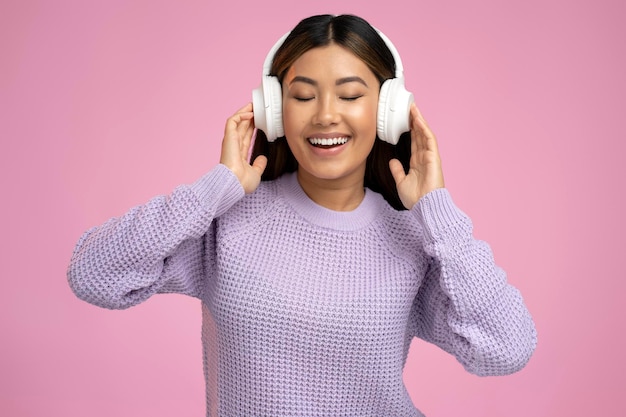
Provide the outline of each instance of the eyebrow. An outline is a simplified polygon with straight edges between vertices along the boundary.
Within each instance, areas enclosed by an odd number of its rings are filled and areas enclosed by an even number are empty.
[[[349,76],[351,77],[346,77],[338,79],[335,84],[338,85],[344,84],[352,82],[356,82],[360,83],[366,87],[368,87],[367,83],[361,78],[357,76]]]
[[[335,85],[339,86],[340,85],[353,82],[357,82],[367,87],[368,87],[367,83],[361,78],[357,76],[350,76],[348,77],[344,77],[336,80]],[[289,83],[289,86],[296,82],[301,82],[315,86],[318,86],[318,82],[310,78],[302,76],[295,76]]]

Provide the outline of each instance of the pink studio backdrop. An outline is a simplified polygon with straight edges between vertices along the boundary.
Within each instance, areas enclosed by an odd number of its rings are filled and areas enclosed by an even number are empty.
[[[444,1],[318,1],[312,6],[273,0],[245,2],[124,0],[90,1],[48,0],[11,0],[0,3],[0,88],[2,288],[0,292],[0,416],[200,416],[205,412],[201,359],[199,302],[180,296],[160,296],[127,311],[105,311],[75,299],[66,282],[65,271],[74,244],[83,231],[179,184],[193,181],[217,163],[225,118],[249,100],[260,79],[262,62],[271,44],[303,17],[323,12],[359,14],[392,38],[403,58],[407,83],[439,139],[447,183],[458,205],[474,219],[476,236],[489,242],[512,283],[521,289],[539,328],[539,347],[526,369],[509,377],[480,378],[467,374],[453,358],[419,341],[413,344],[404,378],[415,404],[429,416],[626,416],[623,396],[626,383],[623,295],[626,289],[624,268],[624,140],[626,7],[619,0]]]

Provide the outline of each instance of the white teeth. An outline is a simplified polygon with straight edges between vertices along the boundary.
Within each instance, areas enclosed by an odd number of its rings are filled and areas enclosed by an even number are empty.
[[[336,138],[308,138],[309,142],[313,145],[329,146],[336,145],[340,145],[344,144],[348,141],[348,137],[340,137]]]

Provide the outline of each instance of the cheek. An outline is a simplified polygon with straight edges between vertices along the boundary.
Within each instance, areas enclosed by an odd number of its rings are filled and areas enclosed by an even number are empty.
[[[305,124],[303,115],[294,109],[294,107],[288,105],[284,105],[282,114],[284,133],[289,147],[297,160],[301,152],[299,147],[302,146],[302,141],[297,140],[304,128]]]
[[[282,114],[283,124],[286,136],[288,132],[292,132],[300,127],[304,125],[304,115],[300,112],[296,111],[291,105],[290,106],[287,104],[283,105]]]
[[[375,136],[377,121],[377,115],[378,105],[377,101],[373,101],[373,100],[361,106],[355,106],[349,111],[349,116],[361,129],[366,130],[371,130]]]

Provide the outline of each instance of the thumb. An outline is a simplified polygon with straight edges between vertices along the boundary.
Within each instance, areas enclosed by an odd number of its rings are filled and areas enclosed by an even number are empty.
[[[403,181],[406,176],[404,169],[404,168],[401,163],[398,159],[391,159],[389,162],[389,167],[392,175],[395,181],[396,185]]]
[[[263,155],[259,155],[253,162],[252,166],[257,172],[260,177],[263,173],[266,167],[268,162],[267,157]]]

